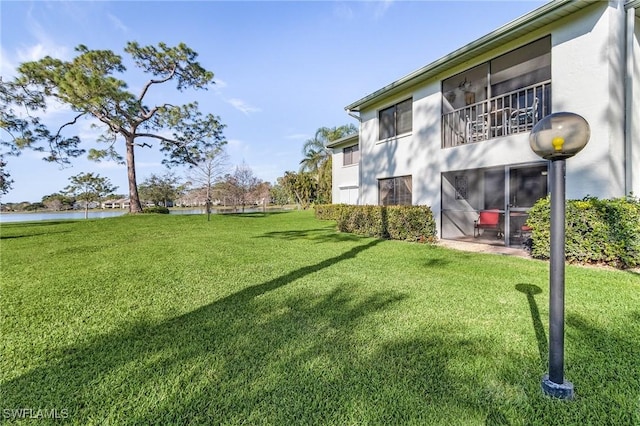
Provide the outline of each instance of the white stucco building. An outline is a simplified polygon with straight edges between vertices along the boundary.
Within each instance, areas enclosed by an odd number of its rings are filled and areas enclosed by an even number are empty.
[[[513,244],[530,207],[548,192],[547,163],[530,150],[528,139],[531,128],[543,117],[553,112],[568,111],[582,115],[591,126],[591,139],[583,151],[567,162],[567,198],[582,198],[588,195],[605,198],[640,194],[640,0],[588,1],[558,0],[546,4],[420,69],[348,105],[346,111],[360,120],[359,139],[353,136],[333,143],[333,202],[356,204],[404,204],[429,205],[435,214],[440,238],[462,238],[474,235],[474,222],[481,210],[498,209],[502,213],[505,244]]]
[[[332,159],[332,202],[335,204],[359,204],[359,165],[360,161],[359,142],[359,134],[353,134],[330,143],[327,147],[333,150]]]

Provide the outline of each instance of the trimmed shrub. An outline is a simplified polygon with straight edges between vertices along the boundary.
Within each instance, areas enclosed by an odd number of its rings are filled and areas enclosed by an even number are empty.
[[[567,261],[582,263],[600,263],[622,268],[628,268],[640,265],[640,203],[637,198],[629,196],[613,199],[602,200],[592,197],[588,197],[582,200],[568,200],[566,206],[566,242],[565,251]],[[550,201],[548,197],[538,201],[530,211],[527,223],[532,229],[532,237],[533,241],[532,256],[537,258],[548,259],[550,255]]]
[[[161,206],[156,206],[152,207],[147,207],[143,208],[143,213],[152,213],[165,214],[169,214],[170,212],[168,208]]]
[[[360,206],[340,204],[318,205],[314,206],[316,218],[324,220],[335,220],[339,231],[371,237],[386,238],[400,240],[428,242],[435,242],[436,236],[435,221],[431,209],[427,206],[380,206],[368,205]]]
[[[337,220],[339,213],[339,209],[346,205],[342,204],[317,204],[312,208],[314,208],[315,218],[322,220]]]

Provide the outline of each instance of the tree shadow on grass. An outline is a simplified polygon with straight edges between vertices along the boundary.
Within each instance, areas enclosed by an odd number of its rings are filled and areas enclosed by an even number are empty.
[[[569,404],[553,405],[542,397],[539,387],[539,359],[510,353],[506,342],[495,342],[491,334],[466,329],[465,321],[434,322],[398,336],[387,315],[401,313],[411,298],[398,290],[369,291],[346,280],[338,287],[326,289],[302,278],[359,255],[382,241],[364,241],[362,245],[314,264],[301,267],[274,279],[253,285],[186,314],[160,322],[142,321],[45,354],[47,362],[0,384],[3,408],[27,407],[66,410],[74,423],[151,424],[218,424],[222,423],[273,424],[576,424],[610,419],[606,407],[581,411],[577,409],[593,402],[594,396]],[[579,317],[569,317],[576,346],[585,346],[580,362],[607,365],[589,346],[595,340],[599,346],[635,353],[640,348],[626,336],[616,336],[596,328]],[[535,286],[520,283],[518,290],[533,298]],[[621,379],[628,388],[635,383],[632,372]],[[294,291],[283,291],[289,285],[298,285]],[[623,414],[629,415],[629,406],[623,406]],[[605,372],[612,375],[614,366]]]
[[[461,336],[459,329],[428,329],[411,336],[385,337],[372,341],[389,310],[395,310],[408,296],[396,290],[365,291],[345,280],[339,288],[321,289],[305,283],[291,293],[277,291],[304,277],[356,256],[382,241],[373,240],[315,264],[302,267],[282,276],[244,289],[186,314],[162,322],[139,321],[115,331],[44,354],[45,363],[0,384],[4,409],[27,407],[65,410],[73,423],[161,424],[262,423],[272,424],[363,423],[391,424],[460,418],[482,419],[484,410],[468,394],[468,389],[482,386],[470,373],[452,372],[450,363],[457,365],[478,356],[491,358],[489,341]]]
[[[265,233],[257,238],[273,238],[285,240],[296,240],[301,239],[310,240],[318,243],[327,242],[352,241],[361,241],[365,239],[365,237],[347,233],[337,233],[332,225],[327,227],[310,229],[281,231],[274,231]]]
[[[444,257],[440,257],[436,258],[430,258],[425,261],[424,264],[427,268],[442,268],[446,267],[451,264],[452,261]]]
[[[119,333],[98,338],[88,344],[71,347],[56,356],[57,360],[2,385],[4,407],[42,407],[66,409],[72,421],[77,423],[104,422],[120,424],[217,424],[221,423],[274,424],[334,424],[363,423],[384,424],[421,423],[433,419],[466,419],[478,421],[483,417],[483,409],[468,394],[468,389],[482,386],[474,377],[459,377],[447,364],[486,354],[486,343],[472,339],[445,338],[428,333],[414,338],[399,338],[373,346],[360,341],[362,328],[368,328],[372,318],[404,300],[404,296],[390,291],[357,298],[349,290],[337,289],[321,297],[300,296],[286,299],[274,309],[248,301],[252,292],[244,293],[239,300],[234,296],[158,325],[139,323]]]
[[[140,322],[132,324],[127,329],[96,338],[88,343],[75,345],[47,354],[48,363],[2,384],[3,407],[50,407],[67,410],[81,420],[111,414],[126,420],[131,415],[111,412],[110,403],[118,404],[118,399],[113,399],[114,388],[100,384],[112,380],[133,366],[134,371],[114,379],[118,382],[129,383],[127,400],[136,400],[142,397],[137,391],[146,392],[163,382],[163,373],[172,372],[167,375],[183,380],[180,370],[198,357],[210,357],[221,362],[217,367],[215,375],[222,375],[227,379],[219,384],[228,392],[232,392],[238,378],[244,375],[246,380],[253,380],[262,359],[272,357],[265,349],[281,350],[300,335],[302,330],[316,327],[315,320],[305,326],[300,324],[304,319],[299,306],[280,305],[286,314],[281,315],[264,308],[256,300],[270,292],[341,261],[349,259],[381,242],[376,239],[339,255],[308,266],[302,267],[275,279],[249,287],[195,311],[158,324]],[[347,322],[354,321],[401,298],[390,293],[373,296],[346,310],[348,314]],[[347,298],[338,292],[318,301],[332,307],[347,303]],[[323,308],[314,307],[313,312],[319,309],[320,319],[325,317]],[[221,373],[238,369],[239,376]],[[271,347],[265,338],[272,339],[275,346]],[[169,393],[181,390],[170,388]]]
[[[218,214],[222,214],[229,217],[234,218],[252,218],[256,219],[259,218],[263,218],[276,215],[289,213],[290,211],[286,210],[276,211],[268,211],[264,212],[260,210],[261,211],[256,211],[244,212],[240,211],[234,212],[235,211],[216,213]]]
[[[44,220],[28,222],[29,221],[20,222],[16,222],[0,223],[3,228],[20,228],[25,227],[29,228],[36,227],[42,227],[58,225],[64,225],[77,223],[86,221],[85,220],[75,219],[66,219],[64,220]]]
[[[40,232],[36,232],[25,234],[27,233],[16,235],[12,235],[0,234],[0,240],[5,240],[21,238],[32,237],[40,236],[45,235],[58,234],[67,233],[71,231],[65,230],[58,230],[60,231]]]
[[[56,228],[48,230],[44,229],[44,228],[62,225],[74,224],[81,221],[73,220],[66,220],[62,221],[50,221],[28,222],[12,222],[4,224],[0,223],[0,240],[20,238],[63,233],[68,233],[70,230],[63,230]]]

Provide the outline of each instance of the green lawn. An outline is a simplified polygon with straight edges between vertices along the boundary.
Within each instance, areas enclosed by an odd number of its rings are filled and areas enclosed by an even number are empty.
[[[556,401],[542,395],[539,382],[546,371],[548,316],[548,263],[533,260],[453,251],[428,245],[363,238],[335,232],[333,223],[316,220],[311,212],[211,216],[149,215],[96,220],[1,225],[1,350],[0,405],[2,421],[13,421],[12,409],[31,409],[31,417],[46,416],[46,410],[77,424],[357,424],[640,425],[640,276],[631,272],[568,266],[566,273],[565,375],[575,386],[575,401]]]

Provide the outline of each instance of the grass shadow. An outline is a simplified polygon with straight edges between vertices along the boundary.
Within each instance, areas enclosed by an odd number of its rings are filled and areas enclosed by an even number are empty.
[[[425,261],[424,265],[428,268],[443,268],[450,264],[451,264],[451,260],[441,257],[439,258],[431,258]]]
[[[398,338],[379,345],[372,353],[360,353],[358,329],[367,328],[370,320],[406,298],[390,290],[359,298],[348,289],[339,288],[320,297],[294,296],[275,306],[267,307],[255,302],[272,286],[261,285],[159,324],[139,322],[129,327],[51,355],[52,361],[2,385],[4,407],[53,407],[66,410],[73,423],[103,422],[121,424],[147,424],[151,418],[156,424],[206,424],[217,423],[278,424],[343,424],[348,423],[397,424],[410,423],[430,418],[443,420],[457,418],[482,419],[488,403],[479,403],[465,391],[465,386],[481,387],[480,379],[451,372],[450,364],[479,356],[488,356],[487,343],[477,339],[444,337],[441,332],[429,331],[412,338]]]
[[[303,255],[265,278],[248,273],[236,281],[237,291],[224,297],[210,294],[224,287],[213,281],[227,279],[223,275],[196,277],[206,283],[197,290],[206,301],[180,315],[136,316],[138,306],[114,311],[125,318],[98,332],[65,336],[72,344],[43,346],[18,375],[3,367],[0,389],[2,408],[28,407],[67,410],[70,422],[80,424],[443,424],[635,424],[629,394],[640,388],[637,354],[640,347],[632,332],[614,331],[576,316],[569,316],[569,343],[581,352],[568,360],[575,385],[594,388],[569,405],[549,403],[540,393],[538,357],[529,342],[512,346],[494,326],[510,328],[510,323],[483,322],[481,311],[463,307],[467,302],[479,308],[479,299],[449,301],[455,308],[440,314],[450,292],[431,292],[428,285],[416,291],[390,286],[369,287],[347,268],[330,268],[345,261],[384,262],[390,246],[382,241],[357,237],[352,244],[319,246],[319,259],[312,263]],[[516,290],[526,295],[540,354],[546,351],[546,340],[535,297],[543,291],[535,285],[517,284]],[[256,238],[331,240],[322,225],[312,224],[309,229],[264,234]],[[507,274],[498,291],[506,293],[504,304],[493,305],[496,310],[521,297],[513,291],[513,274]],[[523,306],[515,309],[522,334],[529,335]],[[458,256],[438,254],[432,265],[439,266],[450,260],[455,270]],[[338,279],[323,287],[313,274],[336,274]],[[426,321],[416,322],[410,312],[417,304]],[[420,249],[408,261],[422,266],[424,250]],[[640,315],[636,309],[630,316],[632,330],[640,326]],[[452,279],[461,280],[476,270],[455,271]],[[93,327],[90,317],[77,317],[80,327]],[[609,366],[609,350],[618,358],[627,357]],[[594,370],[602,370],[604,377],[583,377]],[[450,284],[461,293],[475,289]],[[182,288],[175,293],[176,303],[180,301]],[[603,378],[619,377],[617,384]],[[386,268],[387,275],[400,269]],[[43,339],[34,334],[22,338]],[[300,252],[310,244],[296,246]],[[376,268],[369,273],[381,275]]]
[[[221,212],[215,214],[220,214],[231,217],[240,218],[262,218],[289,213],[285,210],[279,211],[270,211],[268,210],[264,212],[262,211],[257,211],[245,212],[239,211]]]
[[[20,375],[0,384],[4,408],[43,407],[66,410],[72,423],[82,424],[100,422],[123,424],[177,424],[245,423],[252,424],[334,424],[357,423],[390,424],[415,423],[430,418],[444,420],[454,418],[482,420],[492,402],[477,402],[466,388],[482,388],[481,380],[470,371],[451,367],[479,357],[491,359],[491,346],[486,338],[465,336],[459,328],[443,329],[439,326],[418,331],[415,335],[386,338],[374,345],[369,342],[378,320],[409,296],[393,289],[361,293],[360,286],[347,281],[328,291],[306,284],[289,293],[277,291],[304,277],[356,256],[383,241],[372,240],[337,255],[243,289],[185,314],[156,322],[151,319],[131,321],[127,326],[43,354],[40,364]]]
[[[14,222],[10,222],[4,223],[0,222],[1,227],[14,228],[27,227],[46,226],[67,224],[71,224],[85,221],[85,219],[72,219],[58,220],[53,219],[49,220],[28,221]]]
[[[238,385],[238,375],[248,382],[259,380],[263,363],[278,363],[278,351],[295,351],[300,340],[314,341],[328,323],[335,324],[330,328],[341,331],[320,345],[344,342],[354,324],[364,317],[402,299],[399,294],[377,294],[354,304],[345,290],[336,290],[327,296],[313,299],[313,304],[305,298],[289,301],[280,306],[287,312],[280,314],[259,303],[261,297],[299,279],[351,258],[378,244],[381,240],[373,240],[315,264],[302,267],[274,279],[248,287],[189,313],[155,324],[151,321],[135,321],[126,328],[46,354],[44,364],[0,385],[4,407],[51,407],[68,410],[73,421],[82,423],[92,418],[101,418],[108,414],[125,423],[145,422],[154,411],[162,412],[163,421],[189,418],[190,407],[209,404],[208,389],[196,389],[194,394],[204,394],[187,402],[175,395],[155,408],[139,407],[143,413],[113,413],[108,401],[112,401],[110,382],[120,382],[124,388],[120,392],[130,392],[126,399],[135,400],[141,398],[136,389],[148,392],[179,392],[186,384],[174,383],[166,390],[166,377],[185,377],[179,372],[189,364],[197,370],[209,368],[208,364],[197,361],[201,356],[213,363],[222,362],[216,368],[219,379],[214,380],[233,401],[233,405],[242,405],[249,396],[244,394],[246,383]],[[313,358],[320,347],[308,350],[300,362]],[[224,412],[234,411],[233,407],[219,408]],[[254,396],[254,404],[261,402]],[[249,418],[251,414],[240,410]]]
[[[541,365],[544,368],[546,368],[548,357],[548,342],[543,324],[541,320],[539,310],[534,295],[541,294],[542,290],[538,286],[529,284],[517,284],[515,287],[517,291],[525,294],[526,296],[531,316],[533,327],[537,342]]]
[[[34,237],[38,236],[56,234],[67,233],[71,231],[54,231],[52,232],[41,232],[28,234],[14,235],[8,235],[0,234],[0,240],[4,240],[30,237]]]
[[[78,220],[50,221],[27,222],[18,222],[0,223],[0,240],[7,239],[11,239],[53,234],[66,233],[71,232],[68,230],[61,230],[57,229],[53,230],[43,230],[43,228],[52,227],[59,225],[67,225],[82,222]],[[32,231],[30,230],[37,229],[42,232],[34,232],[24,233],[25,230]]]
[[[311,240],[319,243],[324,242],[360,241],[366,238],[364,237],[347,233],[337,233],[332,225],[326,227],[320,228],[296,230],[280,231],[274,231],[265,233],[257,238],[273,238],[285,240],[299,240],[297,239]]]

